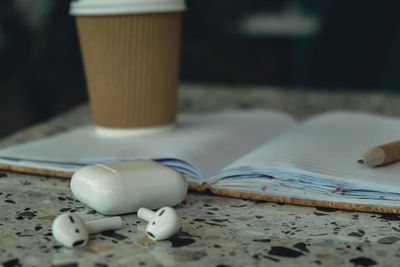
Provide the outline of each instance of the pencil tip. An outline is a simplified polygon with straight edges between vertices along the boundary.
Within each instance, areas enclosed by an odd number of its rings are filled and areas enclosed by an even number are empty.
[[[363,164],[365,163],[365,160],[362,158],[361,157],[358,161],[358,163]]]

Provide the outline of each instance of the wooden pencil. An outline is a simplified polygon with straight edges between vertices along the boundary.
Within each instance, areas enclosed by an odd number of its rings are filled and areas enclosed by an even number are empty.
[[[362,164],[369,166],[379,166],[388,164],[400,160],[400,140],[378,146],[375,147],[369,150],[362,155],[358,161],[361,165]]]

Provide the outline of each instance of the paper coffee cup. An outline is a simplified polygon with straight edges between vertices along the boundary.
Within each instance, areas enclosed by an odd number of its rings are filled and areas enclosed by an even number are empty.
[[[181,27],[181,13],[185,8],[184,0],[78,0],[71,3],[70,14],[76,16],[80,44],[89,96],[89,100],[94,123],[102,128],[127,129],[170,125],[175,122],[177,110],[177,96],[179,69],[179,62]]]

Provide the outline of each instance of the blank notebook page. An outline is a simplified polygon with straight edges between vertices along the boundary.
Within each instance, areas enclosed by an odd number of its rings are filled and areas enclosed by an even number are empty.
[[[258,110],[249,110],[247,111],[230,111],[202,114],[184,114],[179,117],[177,127],[165,132],[136,136],[104,136],[97,134],[93,126],[82,127],[68,132],[44,139],[7,148],[0,151],[0,162],[9,159],[15,159],[36,160],[35,164],[39,165],[41,160],[61,163],[77,163],[90,164],[110,160],[156,159],[167,158],[176,158],[191,164],[200,170],[205,177],[211,176],[241,156],[258,147],[266,141],[280,134],[290,127],[296,124],[295,120],[286,114],[274,111]]]
[[[230,165],[226,169],[233,167],[257,165],[277,166],[300,169],[318,174],[322,174],[342,178],[391,185],[400,186],[400,162],[381,167],[372,168],[358,163],[359,157],[366,151],[375,146],[394,141],[400,139],[400,119],[360,113],[335,112],[316,116],[309,119],[300,125],[274,139]]]

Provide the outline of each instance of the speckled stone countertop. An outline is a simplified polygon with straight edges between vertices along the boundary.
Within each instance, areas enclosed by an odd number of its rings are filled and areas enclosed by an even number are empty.
[[[346,211],[278,204],[220,197],[204,194],[191,194],[176,208],[183,218],[182,232],[167,241],[152,242],[143,234],[146,224],[132,214],[122,216],[123,226],[120,230],[102,232],[91,236],[88,246],[82,249],[68,249],[56,242],[51,235],[51,224],[56,215],[66,211],[76,212],[87,220],[104,217],[76,200],[69,191],[69,180],[7,172],[0,172],[0,263],[6,266],[190,266],[304,266],[312,265],[329,266],[400,266],[400,216]],[[333,109],[353,109],[400,116],[400,96],[380,93],[366,94],[335,92],[331,93],[290,91],[271,88],[236,88],[232,90],[222,87],[209,87],[184,85],[181,90],[180,109],[189,112],[199,112],[224,108],[272,108],[286,111],[301,119],[311,114]],[[0,147],[45,137],[70,128],[87,123],[91,118],[86,104],[45,123],[36,125],[2,140]]]

